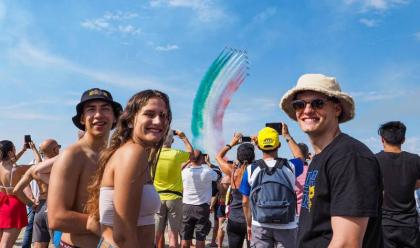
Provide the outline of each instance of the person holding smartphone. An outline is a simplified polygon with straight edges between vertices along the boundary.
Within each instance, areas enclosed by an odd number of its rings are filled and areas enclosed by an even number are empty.
[[[16,154],[16,150],[14,144],[8,140],[2,140],[0,143],[0,247],[12,248],[22,228],[28,224],[28,222],[25,204],[31,205],[37,205],[36,199],[29,199],[25,202],[23,202],[13,193],[13,189],[23,175],[31,166],[25,165],[16,166],[16,163],[29,146],[34,153],[37,161],[41,160],[40,156],[36,149],[35,144],[31,141],[26,143],[20,152]]]
[[[247,247],[251,247],[247,238],[247,227],[242,205],[242,195],[239,191],[239,187],[242,180],[242,177],[247,166],[253,162],[255,158],[254,145],[248,142],[252,138],[247,139],[240,133],[235,133],[231,141],[218,152],[216,159],[223,173],[230,176],[231,201],[225,203],[229,205],[229,211],[227,215],[227,225],[226,232],[227,234],[229,247],[234,248],[242,248],[244,241],[247,243]],[[235,162],[229,161],[225,158],[226,154],[236,145],[238,145]]]
[[[169,225],[169,247],[178,247],[179,243],[178,238],[180,233],[182,221],[182,195],[183,189],[181,172],[183,163],[184,165],[191,157],[193,153],[193,148],[187,136],[180,130],[170,130],[167,135],[164,141],[157,165],[154,181],[154,185],[159,195],[161,202],[161,207],[155,216],[156,230],[156,235],[155,240],[157,248],[161,248],[165,247],[165,239],[164,234],[166,226]],[[175,137],[179,138],[184,143],[185,151],[177,149],[171,148]]]
[[[262,153],[262,159],[256,161],[246,167],[239,190],[243,196],[243,208],[247,226],[247,234],[251,241],[251,246],[262,248],[279,247],[292,248],[296,247],[297,226],[296,209],[297,205],[296,195],[294,190],[295,180],[303,172],[303,156],[298,146],[290,134],[286,123],[277,123],[270,127],[266,127],[260,130],[255,138],[255,142]],[[279,136],[281,133],[289,147],[294,157],[293,159],[287,159],[279,157],[278,150],[281,145]]]

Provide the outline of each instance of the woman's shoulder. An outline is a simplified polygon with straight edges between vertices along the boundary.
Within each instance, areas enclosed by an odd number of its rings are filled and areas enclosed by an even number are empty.
[[[145,148],[142,145],[130,142],[128,142],[119,148],[118,148],[114,156],[117,161],[124,161],[128,159],[133,160],[140,160],[146,158],[147,160],[147,152]]]

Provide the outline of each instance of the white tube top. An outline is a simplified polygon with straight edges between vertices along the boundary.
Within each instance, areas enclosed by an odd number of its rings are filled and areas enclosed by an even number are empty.
[[[140,211],[137,222],[137,226],[151,225],[155,223],[154,214],[159,210],[161,202],[160,201],[159,195],[152,184],[145,184],[143,187],[142,198],[141,200]],[[113,197],[114,193],[114,187],[101,187],[100,190],[99,203],[100,223],[106,225],[113,226],[114,208],[114,201]]]

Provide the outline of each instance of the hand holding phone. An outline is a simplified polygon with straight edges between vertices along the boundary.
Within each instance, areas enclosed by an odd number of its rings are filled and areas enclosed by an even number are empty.
[[[253,141],[252,140],[250,136],[242,136],[240,140],[240,143],[249,142]]]
[[[31,137],[31,135],[25,135],[24,138],[24,142],[25,148],[30,148],[30,143],[32,142]]]
[[[265,125],[266,127],[270,127],[276,130],[279,134],[280,136],[282,133],[282,123],[280,122],[276,123],[266,123]]]

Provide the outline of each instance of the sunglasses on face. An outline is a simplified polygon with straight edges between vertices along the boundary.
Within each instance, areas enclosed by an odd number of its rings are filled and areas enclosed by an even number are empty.
[[[311,108],[315,110],[320,109],[322,109],[327,101],[329,101],[332,99],[313,99],[312,101],[308,102],[307,102],[303,100],[296,100],[292,101],[292,106],[294,110],[301,110],[306,108],[307,104],[310,104]]]

